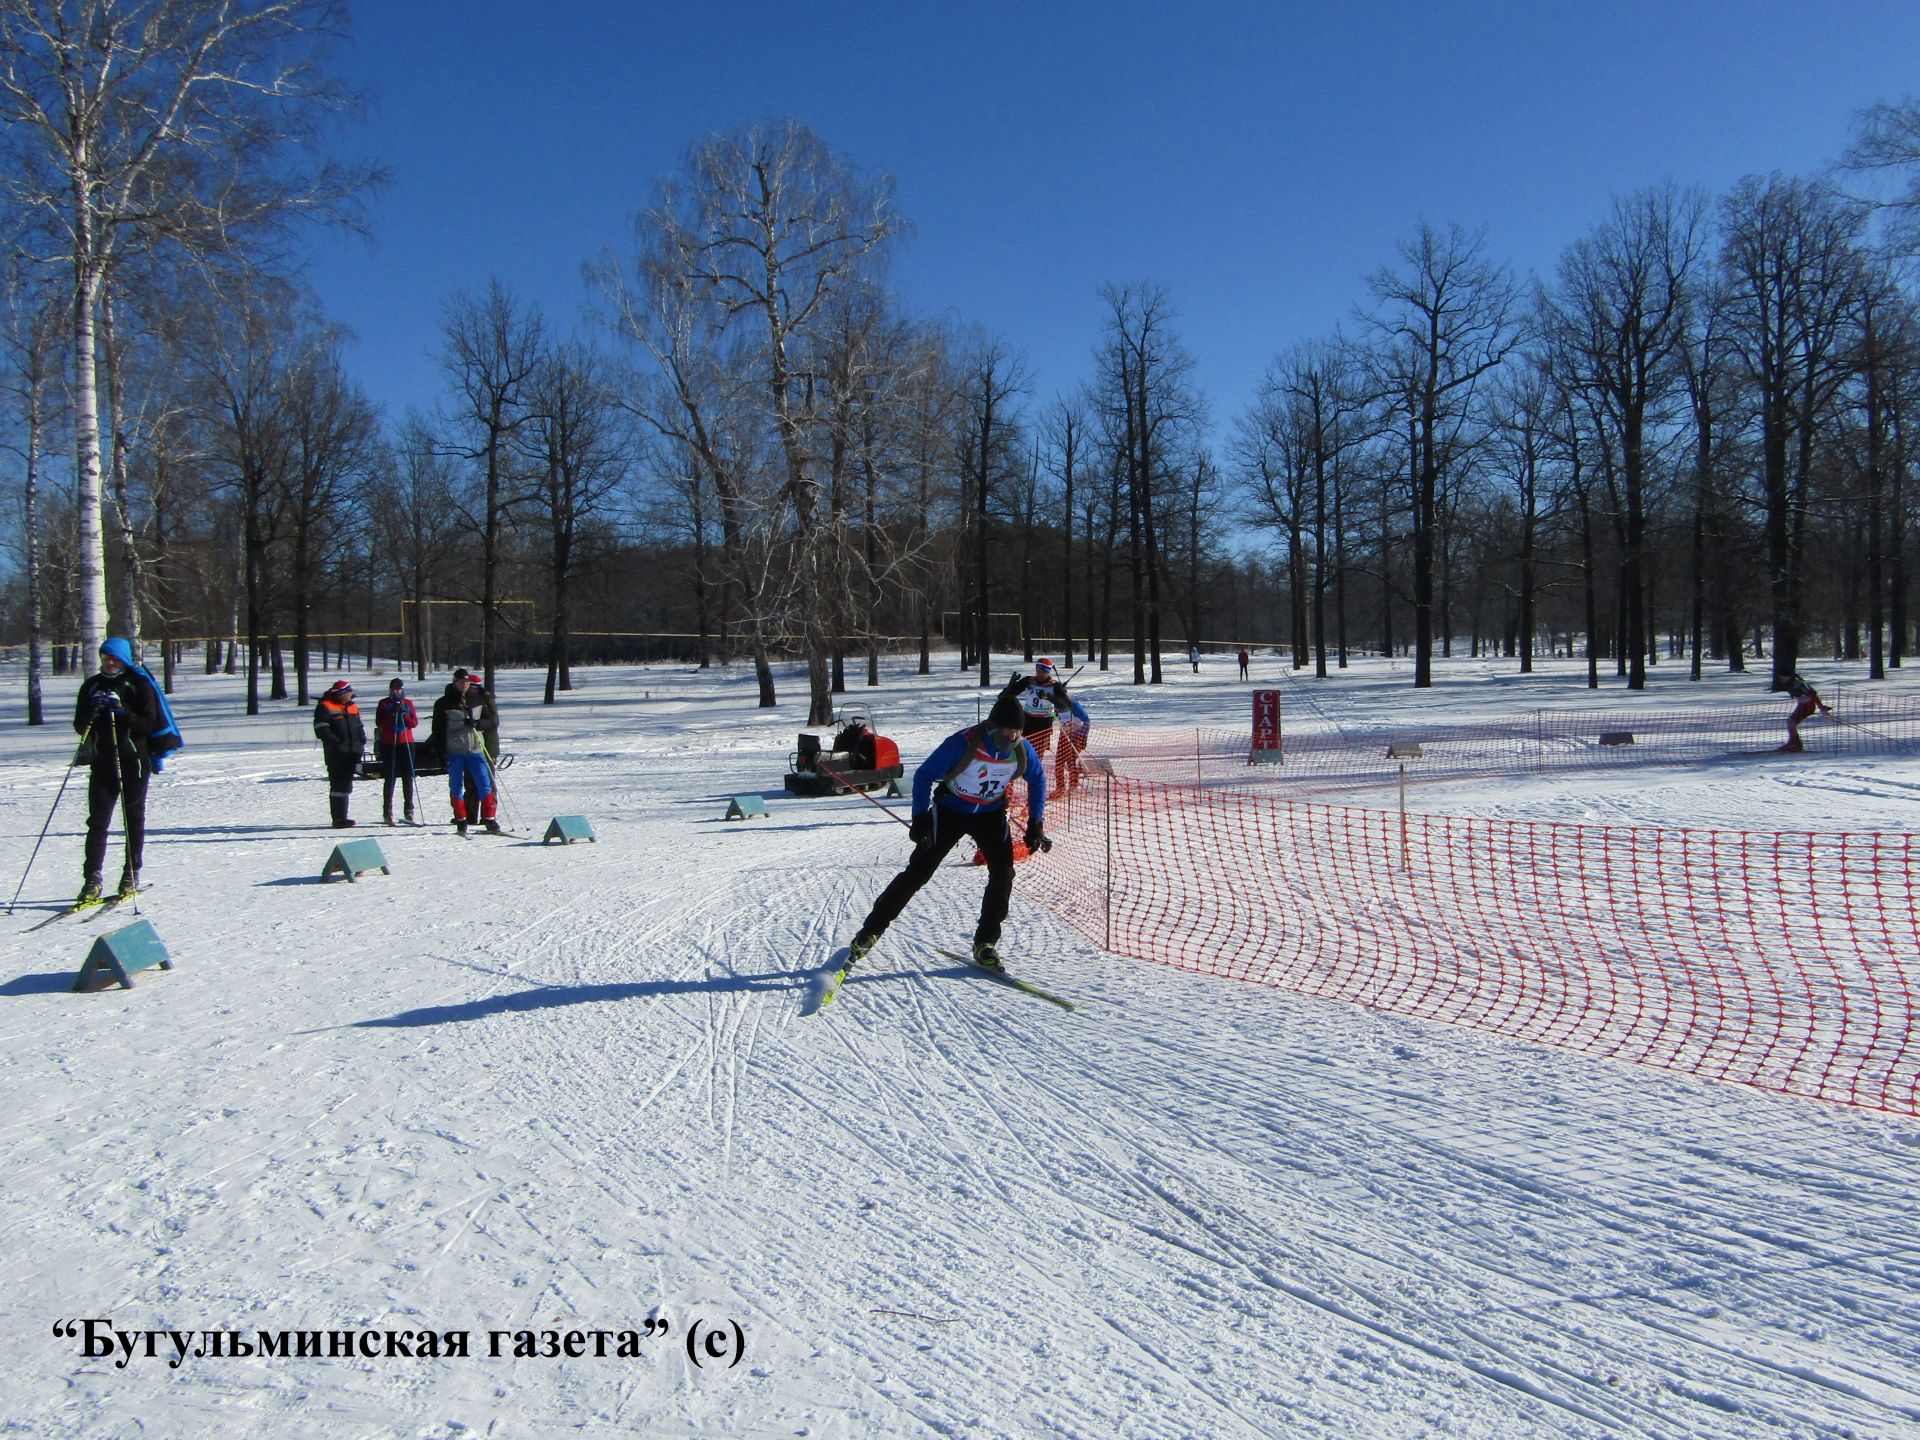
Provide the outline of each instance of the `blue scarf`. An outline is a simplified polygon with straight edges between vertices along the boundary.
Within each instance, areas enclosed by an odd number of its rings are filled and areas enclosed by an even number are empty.
[[[153,768],[157,772],[163,771],[165,754],[184,747],[184,742],[163,689],[149,670],[135,659],[130,642],[123,637],[110,637],[101,645],[99,653],[116,659],[128,670],[144,677],[157,699],[163,722],[162,726],[148,736],[148,746]],[[171,736],[171,743],[155,743],[164,741]]]

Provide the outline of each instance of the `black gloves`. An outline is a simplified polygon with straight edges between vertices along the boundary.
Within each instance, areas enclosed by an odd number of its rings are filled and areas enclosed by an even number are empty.
[[[1029,819],[1025,830],[1024,841],[1029,851],[1048,852],[1051,848],[1051,840],[1044,834],[1040,821]]]
[[[103,687],[92,694],[91,705],[96,713],[112,712],[121,709],[121,700],[117,693],[110,688]]]
[[[909,826],[909,837],[917,845],[923,843],[932,837],[935,827],[933,813],[930,809],[914,816]]]

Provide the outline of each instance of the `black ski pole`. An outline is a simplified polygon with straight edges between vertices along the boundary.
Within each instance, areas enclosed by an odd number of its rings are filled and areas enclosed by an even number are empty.
[[[1885,743],[1894,743],[1891,737],[1862,723],[1846,719],[1829,710],[1828,718],[1840,723],[1862,731]]]
[[[500,768],[482,732],[476,730],[475,735],[480,745],[481,754],[488,768],[490,787],[494,795],[497,810],[504,813],[507,806],[507,801],[499,779]],[[508,818],[517,820],[521,818],[517,811]]]
[[[134,880],[132,821],[133,791],[129,782],[124,760],[116,748],[116,760],[121,782],[121,814],[123,833],[123,880]],[[134,915],[139,915],[138,889],[136,885],[132,895]],[[144,818],[145,794],[143,789],[141,800],[143,839],[144,835]],[[137,757],[135,763],[137,769],[140,763]]]
[[[14,897],[9,904],[7,913],[11,916],[22,892],[39,849],[49,829],[53,818],[75,766],[70,763],[66,768],[55,798],[23,873]],[[90,741],[95,721],[90,720],[80,742],[81,749]]]
[[[863,789],[855,785],[843,774],[816,757],[815,761],[816,767],[825,772],[896,821],[911,828],[911,823],[874,798]]]

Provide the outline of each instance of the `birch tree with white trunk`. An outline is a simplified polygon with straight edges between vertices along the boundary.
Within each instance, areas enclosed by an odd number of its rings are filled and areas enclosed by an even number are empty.
[[[346,216],[346,206],[376,175],[323,164],[308,174],[287,158],[318,117],[348,100],[318,69],[318,51],[341,31],[343,11],[332,0],[0,0],[0,189],[29,221],[45,258],[59,260],[71,280],[71,350],[77,483],[82,639],[90,655],[107,633],[108,611],[97,363],[100,303],[115,266],[131,252],[174,246],[198,254],[230,253],[303,212]]]

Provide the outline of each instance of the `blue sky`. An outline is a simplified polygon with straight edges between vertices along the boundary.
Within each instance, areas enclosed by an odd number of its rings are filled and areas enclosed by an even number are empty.
[[[1720,193],[1747,172],[1811,172],[1843,149],[1859,108],[1920,91],[1920,4],[1910,0],[1618,0],[1461,3],[956,3],[797,0],[706,5],[606,0],[360,0],[344,71],[380,98],[346,148],[389,165],[394,180],[371,207],[376,241],[317,240],[311,277],[329,315],[355,331],[348,362],[371,395],[393,413],[435,403],[443,384],[433,357],[446,299],[497,277],[563,330],[582,323],[582,261],[627,246],[630,219],[697,136],[759,117],[798,117],[863,168],[890,170],[914,234],[896,256],[895,277],[913,312],[976,322],[1027,356],[1038,405],[1089,377],[1103,281],[1151,280],[1166,288],[1221,427],[1247,406],[1266,364],[1291,342],[1325,336],[1367,298],[1365,280],[1424,219],[1485,228],[1490,252],[1524,274],[1550,274],[1563,248],[1602,219],[1611,197],[1669,179]]]

